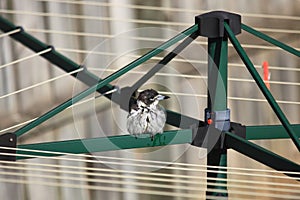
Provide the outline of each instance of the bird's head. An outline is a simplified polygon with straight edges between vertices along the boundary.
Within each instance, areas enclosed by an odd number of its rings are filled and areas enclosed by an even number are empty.
[[[170,98],[167,96],[165,96],[160,94],[155,90],[151,89],[147,89],[139,93],[139,95],[137,99],[141,104],[145,104],[142,106],[150,106],[152,104],[157,105],[159,101]]]

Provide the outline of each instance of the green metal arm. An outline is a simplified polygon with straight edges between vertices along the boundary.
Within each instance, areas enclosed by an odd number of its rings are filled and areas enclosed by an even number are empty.
[[[284,173],[289,176],[300,178],[299,171],[300,173],[300,165],[297,164],[268,150],[255,144],[248,141],[236,135],[229,132],[227,132],[225,138],[225,144],[227,148],[231,148],[243,154],[276,170],[283,171],[289,171],[298,172],[297,174],[291,173]]]
[[[154,66],[142,77],[137,81],[130,87],[131,92],[129,93],[131,94],[136,90],[142,86],[144,84],[154,75],[166,65],[181,52],[198,37],[198,33],[196,32],[193,33],[183,41],[175,48],[170,52],[161,60]]]
[[[243,61],[247,68],[250,73],[267,100],[270,105],[284,127],[296,146],[298,150],[299,152],[300,150],[300,142],[297,136],[293,130],[288,120],[279,106],[269,90],[268,89],[253,65],[246,53],[233,33],[227,23],[224,23],[225,29],[228,34],[230,40],[239,55]]]
[[[244,139],[251,140],[272,139],[285,139],[290,138],[284,127],[281,125],[264,125],[262,126],[247,126],[246,129],[246,138]],[[293,124],[295,125],[291,125],[292,129],[294,130],[297,135],[298,138],[300,138],[300,124]]]
[[[284,50],[288,51],[288,52],[297,56],[300,57],[300,51],[297,50],[281,42],[274,39],[269,36],[258,31],[242,23],[241,28],[249,33],[250,33],[270,43],[278,47],[283,49]]]
[[[198,30],[198,25],[194,25],[182,33],[179,34],[144,55],[130,63],[116,72],[107,77],[100,81],[95,85],[87,89],[70,99],[58,106],[46,113],[30,123],[26,125],[15,131],[15,133],[18,137],[22,135],[35,127],[49,119],[70,106],[78,102],[84,98],[98,90],[103,87],[107,85],[114,80],[118,78],[132,69],[138,66],[144,62],[160,53],[164,50],[181,40],[188,35],[193,33]]]
[[[17,159],[22,159],[33,158],[37,156],[58,156],[69,153],[74,154],[79,154],[97,152],[136,148],[153,147],[169,145],[191,143],[192,141],[192,130],[187,129],[181,130],[167,131],[162,134],[156,134],[153,140],[146,134],[142,135],[137,138],[133,136],[129,135],[125,135],[104,137],[72,140],[42,143],[28,144],[22,145],[18,145],[17,155]],[[48,152],[42,152],[40,151],[50,151]]]

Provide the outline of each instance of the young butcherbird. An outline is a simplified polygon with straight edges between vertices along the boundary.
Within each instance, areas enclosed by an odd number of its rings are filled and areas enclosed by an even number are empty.
[[[148,89],[139,93],[138,98],[134,101],[130,103],[129,114],[127,118],[127,129],[130,134],[137,136],[145,133],[150,134],[152,140],[157,133],[162,133],[166,120],[166,114],[165,110],[163,106],[159,105],[159,101],[170,98],[167,96],[161,95],[156,91],[152,89]]]

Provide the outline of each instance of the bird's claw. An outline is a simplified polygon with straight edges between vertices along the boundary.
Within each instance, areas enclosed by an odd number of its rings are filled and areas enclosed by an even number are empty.
[[[154,141],[154,135],[152,134],[150,135],[151,141]]]

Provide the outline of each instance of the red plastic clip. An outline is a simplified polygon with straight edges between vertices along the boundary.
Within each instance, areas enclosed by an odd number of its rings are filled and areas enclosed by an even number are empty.
[[[270,90],[270,85],[269,81],[271,76],[271,73],[269,71],[269,65],[267,61],[264,61],[262,66],[263,68],[263,79],[267,88]]]
[[[210,125],[214,122],[213,121],[212,119],[207,119],[207,124]]]

